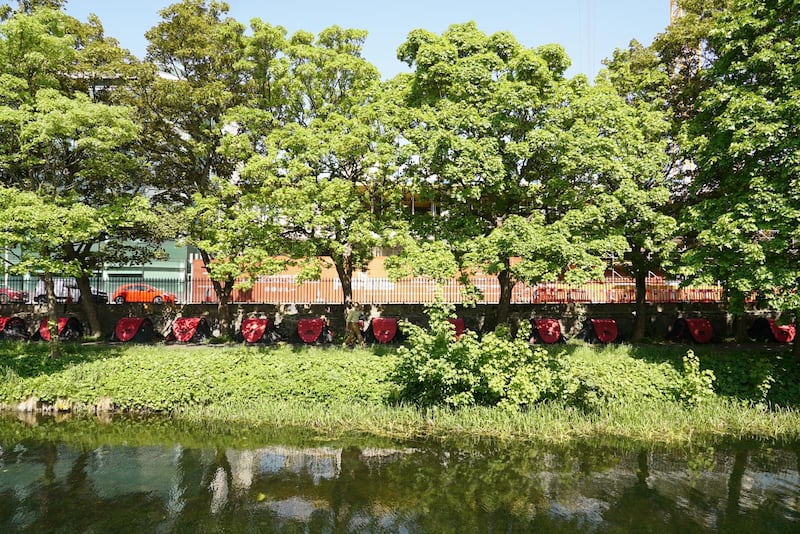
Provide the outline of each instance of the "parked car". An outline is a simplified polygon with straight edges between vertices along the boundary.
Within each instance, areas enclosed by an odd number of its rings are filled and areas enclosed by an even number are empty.
[[[80,302],[81,296],[81,292],[78,286],[76,278],[54,278],[53,280],[55,297],[58,302],[65,302],[69,300],[75,303]],[[38,303],[43,304],[47,302],[46,288],[43,280],[40,280],[36,286],[34,294],[34,301]],[[91,287],[92,296],[94,301],[98,303],[108,303],[108,293],[99,290],[95,287]]]
[[[27,302],[29,296],[28,292],[6,287],[0,287],[0,304],[6,304],[11,302],[22,303]]]
[[[153,303],[157,304],[168,303],[176,303],[176,294],[165,292],[151,285],[142,283],[133,283],[120,286],[113,294],[111,299],[114,303],[121,304],[128,302],[139,303]]]

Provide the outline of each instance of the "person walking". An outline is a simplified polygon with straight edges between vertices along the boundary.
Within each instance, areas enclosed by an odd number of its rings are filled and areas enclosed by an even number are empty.
[[[357,339],[359,346],[364,346],[364,342],[360,326],[361,310],[360,305],[356,302],[352,302],[351,306],[346,315],[346,334],[344,342],[345,345],[352,346]]]

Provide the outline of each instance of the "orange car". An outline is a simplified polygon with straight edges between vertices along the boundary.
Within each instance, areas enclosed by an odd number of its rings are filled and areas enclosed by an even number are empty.
[[[139,283],[121,285],[114,293],[111,300],[117,304],[122,304],[127,302],[142,303],[153,303],[157,304],[168,303],[176,303],[176,296],[172,293],[166,293],[157,288],[147,284]]]

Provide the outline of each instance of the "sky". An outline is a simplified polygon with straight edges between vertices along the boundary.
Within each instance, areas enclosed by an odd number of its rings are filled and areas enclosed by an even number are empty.
[[[385,2],[378,0],[228,0],[229,15],[247,26],[252,18],[259,18],[268,23],[285,27],[290,35],[299,29],[316,33],[332,25],[368,30],[368,35],[363,50],[363,56],[377,67],[385,80],[410,69],[396,58],[396,50],[404,41],[410,31],[419,28],[440,34],[452,24],[475,21],[479,29],[488,35],[498,31],[510,31],[522,46],[533,47],[550,43],[562,44],[573,62],[566,74],[571,77],[582,72],[592,79],[602,67],[602,60],[611,56],[616,48],[625,48],[632,38],[646,45],[669,24],[669,0],[409,0]],[[65,11],[72,16],[84,21],[90,13],[96,14],[103,24],[106,34],[119,40],[121,45],[141,59],[145,56],[147,43],[144,33],[160,21],[158,12],[173,2],[169,0],[68,0]]]

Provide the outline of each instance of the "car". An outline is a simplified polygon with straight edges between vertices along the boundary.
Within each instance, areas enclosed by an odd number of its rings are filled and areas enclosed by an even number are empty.
[[[75,303],[80,302],[81,296],[81,292],[78,286],[76,278],[66,278],[53,278],[53,284],[56,301],[61,302],[71,301]],[[37,284],[34,293],[34,302],[42,304],[47,303],[47,296],[44,281],[40,280]],[[93,299],[96,303],[108,303],[108,296],[106,292],[100,291],[94,287],[90,287]]]
[[[27,292],[7,287],[0,287],[0,304],[6,304],[12,302],[19,303],[23,303],[28,301],[29,294]]]
[[[111,299],[115,304],[131,303],[153,303],[157,304],[168,303],[176,303],[176,294],[165,292],[153,286],[143,283],[133,283],[120,286],[113,294]]]

